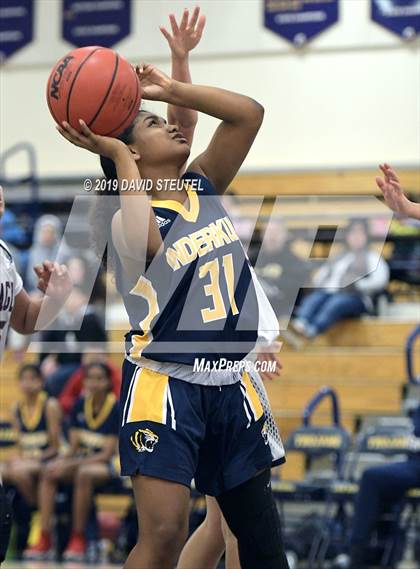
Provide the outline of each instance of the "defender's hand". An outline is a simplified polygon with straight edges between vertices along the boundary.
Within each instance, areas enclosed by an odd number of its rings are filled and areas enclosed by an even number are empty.
[[[383,194],[386,203],[394,212],[409,216],[409,211],[412,204],[404,194],[402,190],[400,181],[396,173],[392,167],[386,163],[378,166],[384,174],[384,178],[376,177],[376,182]]]
[[[41,265],[34,266],[34,270],[38,277],[38,289],[50,297],[57,300],[64,300],[69,296],[73,285],[66,266],[55,262],[53,263],[47,260]]]

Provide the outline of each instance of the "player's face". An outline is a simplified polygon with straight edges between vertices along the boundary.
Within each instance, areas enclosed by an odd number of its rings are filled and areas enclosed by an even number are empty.
[[[0,186],[0,220],[4,212],[4,194],[2,186]]]
[[[25,370],[22,375],[19,382],[22,392],[28,395],[34,395],[38,393],[42,390],[43,386],[43,380],[37,374],[30,370]]]
[[[109,381],[107,375],[101,367],[92,366],[88,371],[84,381],[85,387],[89,395],[93,396],[101,394],[106,394],[109,390]]]
[[[185,163],[190,153],[190,147],[183,135],[178,129],[176,125],[170,125],[161,117],[152,113],[146,112],[141,112],[132,132],[133,143],[129,145],[134,147],[140,156],[140,168],[142,164],[159,166],[161,164],[169,163],[181,166]]]

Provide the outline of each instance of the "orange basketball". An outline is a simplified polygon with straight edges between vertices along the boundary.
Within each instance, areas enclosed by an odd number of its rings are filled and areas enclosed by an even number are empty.
[[[49,109],[55,121],[59,124],[63,121],[67,121],[72,127],[80,131],[79,119],[83,119],[92,131],[102,135],[117,136],[131,124],[138,112],[141,100],[141,90],[139,80],[132,66],[122,57],[113,50],[98,46],[90,46],[73,50],[60,59],[51,71],[47,85],[47,100]]]

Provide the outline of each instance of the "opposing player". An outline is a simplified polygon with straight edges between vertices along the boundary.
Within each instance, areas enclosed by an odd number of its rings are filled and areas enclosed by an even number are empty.
[[[0,240],[0,367],[9,325],[15,330],[23,334],[31,334],[36,330],[45,327],[54,320],[71,291],[72,285],[65,266],[45,260],[43,265],[34,267],[38,280],[38,288],[46,295],[41,299],[31,299],[23,287],[22,280],[16,270],[12,255],[4,241]],[[0,563],[4,560],[9,538],[11,523],[11,508],[5,497],[3,487],[0,479]],[[0,185],[0,219],[3,214],[5,205],[3,189]]]
[[[419,220],[420,220],[420,204],[411,201],[405,196],[399,179],[394,169],[388,164],[384,163],[379,166],[385,178],[376,177],[376,182],[383,194],[386,204],[396,213]]]
[[[121,185],[147,179],[153,184],[152,199],[140,187],[120,193],[119,208],[112,217],[112,238],[118,287],[123,296],[133,329],[127,336],[128,347],[122,388],[120,449],[122,474],[131,475],[141,528],[141,538],[126,562],[125,568],[172,568],[184,543],[187,530],[190,482],[193,477],[200,492],[215,496],[229,526],[237,538],[242,569],[288,567],[282,545],[279,519],[270,486],[270,467],[285,460],[282,448],[274,460],[268,441],[266,415],[260,398],[248,373],[235,370],[234,364],[243,361],[263,337],[269,344],[278,334],[277,320],[259,284],[218,196],[224,192],[245,158],[260,127],[263,117],[263,108],[250,98],[216,88],[192,85],[172,80],[153,66],[148,64],[138,70],[144,98],[193,109],[222,120],[207,149],[191,163],[180,181],[177,174],[191,152],[188,143],[178,128],[150,112],[142,111],[120,140],[94,135],[81,120],[81,135],[65,123],[58,130],[72,143],[102,155],[104,168],[108,178],[118,177]],[[171,192],[170,199],[160,189],[164,180],[173,180],[181,191]],[[206,363],[200,372],[193,366],[198,360]],[[224,360],[232,364],[230,369],[220,369]],[[107,229],[107,219],[101,215],[101,227]]]

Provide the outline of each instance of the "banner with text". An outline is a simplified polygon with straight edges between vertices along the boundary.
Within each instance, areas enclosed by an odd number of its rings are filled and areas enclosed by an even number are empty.
[[[0,5],[0,62],[14,54],[15,52],[24,47],[32,41],[33,37],[33,27],[34,5],[33,0],[1,0]]]
[[[420,0],[371,0],[371,16],[374,21],[403,38],[408,39],[415,37],[420,31]]]
[[[110,48],[130,34],[131,28],[131,0],[63,0],[62,9],[62,34],[65,39],[76,47],[82,47],[92,45],[98,45]]]
[[[264,0],[264,22],[266,27],[277,34],[291,42],[297,46],[302,46],[338,21],[338,0]]]

